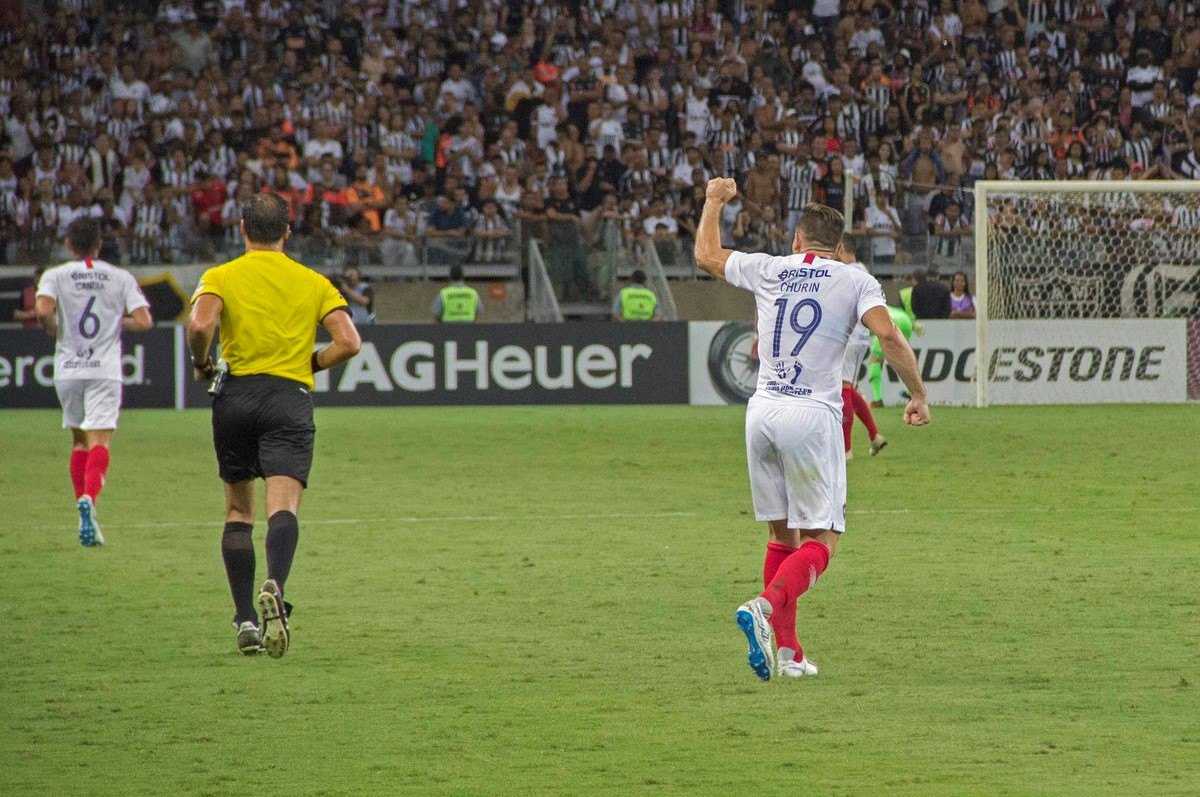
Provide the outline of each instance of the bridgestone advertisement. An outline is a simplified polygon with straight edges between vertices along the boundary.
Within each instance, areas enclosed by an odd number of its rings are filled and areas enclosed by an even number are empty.
[[[1067,320],[993,321],[988,325],[989,347],[990,402],[996,404],[1134,403],[1179,402],[1187,400],[1187,325],[1183,319],[1148,320],[1114,319],[1110,320]],[[690,387],[693,404],[739,403],[753,392],[756,371],[749,361],[749,344],[753,334],[748,324],[692,323],[689,339],[691,363]],[[970,321],[920,321],[911,341],[932,404],[973,406],[976,399],[975,371],[976,325]],[[902,384],[895,372],[884,366],[883,399],[889,405],[903,403]],[[867,396],[866,362],[860,365],[858,388]]]
[[[998,404],[1130,403],[1186,401],[1187,395],[1187,348],[1186,321],[1182,319],[1146,320],[997,321],[989,326],[990,365],[990,402]]]
[[[748,322],[693,322],[688,324],[689,332],[688,340],[690,361],[689,380],[690,403],[694,405],[716,405],[745,403],[757,387],[758,361],[752,358],[753,326]]]

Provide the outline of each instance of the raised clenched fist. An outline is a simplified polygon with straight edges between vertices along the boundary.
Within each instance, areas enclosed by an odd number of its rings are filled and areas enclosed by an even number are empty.
[[[716,199],[726,203],[737,195],[737,187],[734,178],[713,178],[708,181],[706,189],[706,197]]]

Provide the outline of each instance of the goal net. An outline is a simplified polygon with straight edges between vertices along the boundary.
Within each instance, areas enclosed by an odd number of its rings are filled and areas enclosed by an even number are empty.
[[[1200,181],[1084,181],[984,182],[975,185],[977,315],[976,404],[1163,402],[1200,399]]]

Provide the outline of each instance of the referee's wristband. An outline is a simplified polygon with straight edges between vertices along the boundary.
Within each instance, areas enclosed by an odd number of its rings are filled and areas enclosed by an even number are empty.
[[[321,350],[318,350],[313,352],[310,360],[311,370],[314,374],[323,370],[326,368],[319,364],[318,356]]]

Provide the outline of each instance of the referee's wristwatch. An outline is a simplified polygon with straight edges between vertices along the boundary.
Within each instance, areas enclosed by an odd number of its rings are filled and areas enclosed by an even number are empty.
[[[211,378],[215,371],[215,366],[211,357],[208,357],[203,363],[199,363],[193,357],[191,360],[192,368],[207,378]]]

